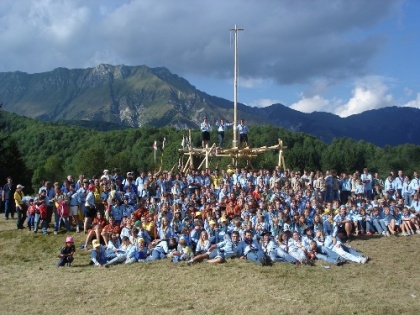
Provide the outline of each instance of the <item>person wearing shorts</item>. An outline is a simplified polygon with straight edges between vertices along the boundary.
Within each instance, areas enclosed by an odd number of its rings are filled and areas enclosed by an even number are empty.
[[[79,207],[79,199],[77,191],[75,189],[75,184],[71,183],[69,187],[69,192],[67,193],[69,202],[69,217],[73,219],[73,222],[76,228],[76,232],[79,233],[78,209]]]
[[[207,121],[207,119],[208,118],[204,117],[203,122],[202,122],[200,127],[202,134],[202,147],[205,148],[210,140],[210,125]]]

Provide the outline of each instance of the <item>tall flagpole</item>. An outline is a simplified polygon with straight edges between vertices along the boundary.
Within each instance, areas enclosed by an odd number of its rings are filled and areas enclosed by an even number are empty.
[[[237,28],[237,27],[236,23],[234,29],[230,29],[230,31],[234,31],[234,114],[233,135],[232,148],[238,147],[237,127],[237,76],[238,68],[237,53],[238,35],[238,31],[243,31],[244,29]]]

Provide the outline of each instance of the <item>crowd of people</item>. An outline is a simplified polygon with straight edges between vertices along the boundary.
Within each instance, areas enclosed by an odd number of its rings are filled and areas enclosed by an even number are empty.
[[[229,166],[225,169],[206,169],[174,173],[165,171],[156,173],[140,171],[137,177],[133,172],[127,172],[124,178],[116,168],[112,173],[105,169],[102,175],[88,178],[81,174],[76,181],[70,175],[62,182],[44,182],[35,197],[24,196],[22,184],[15,186],[9,177],[2,190],[6,220],[17,215],[17,229],[24,229],[25,220],[28,231],[48,235],[51,226],[55,235],[65,229],[67,233],[80,232],[85,233],[85,242],[80,246],[85,250],[91,250],[91,264],[101,267],[119,263],[129,264],[163,259],[190,264],[206,261],[210,263],[220,263],[235,257],[263,265],[281,262],[296,264],[312,264],[316,258],[338,265],[348,262],[366,263],[368,258],[349,246],[348,242],[360,235],[407,236],[420,233],[419,223],[420,219],[419,180],[416,171],[411,177],[404,175],[402,170],[389,173],[384,181],[377,172],[372,175],[367,169],[351,174],[338,174],[333,170],[318,172],[280,170],[279,166],[272,170],[251,170]],[[73,238],[68,235],[57,266],[71,265],[75,248]]]

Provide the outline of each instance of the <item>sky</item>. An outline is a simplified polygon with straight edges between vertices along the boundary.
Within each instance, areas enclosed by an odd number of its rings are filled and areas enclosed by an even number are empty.
[[[93,67],[102,64],[157,67],[164,67],[184,78],[201,91],[233,101],[234,53],[234,32],[230,31],[236,25],[244,31],[238,31],[238,102],[255,107],[264,107],[280,103],[299,111],[308,113],[316,111],[328,112],[344,117],[370,110],[390,106],[406,106],[420,108],[420,0],[215,0],[211,1],[181,0],[0,0],[0,72],[22,71],[29,73],[47,72],[61,66],[71,69]]]

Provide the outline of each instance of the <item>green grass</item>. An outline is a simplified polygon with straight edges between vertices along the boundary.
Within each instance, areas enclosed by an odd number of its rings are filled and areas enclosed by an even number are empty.
[[[14,229],[15,222],[0,220],[0,314],[196,314],[414,314],[418,314],[420,309],[420,290],[419,255],[420,235],[394,238],[372,237],[368,239],[352,241],[351,246],[370,256],[370,261],[364,265],[348,263],[340,267],[334,266],[326,270],[320,265],[329,265],[319,260],[314,267],[304,266],[297,267],[279,263],[271,267],[262,267],[242,260],[231,260],[224,264],[214,265],[203,263],[192,266],[171,263],[167,260],[150,263],[139,263],[127,266],[121,265],[101,269],[89,265],[89,252],[77,250],[73,268],[55,268],[56,258],[66,234],[44,236]],[[76,247],[83,242],[84,234],[75,234]]]

